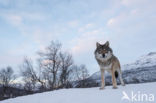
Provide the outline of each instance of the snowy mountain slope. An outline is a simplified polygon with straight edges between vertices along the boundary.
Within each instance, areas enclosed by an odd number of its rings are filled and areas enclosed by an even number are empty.
[[[118,89],[112,89],[112,86],[106,86],[104,90],[99,90],[99,88],[88,88],[70,89],[64,89],[48,92],[35,94],[33,95],[19,97],[12,99],[5,100],[0,102],[1,103],[132,103],[132,101],[133,99],[133,103],[155,103],[156,101],[149,101],[151,96],[150,94],[155,95],[156,95],[156,91],[155,88],[156,82],[152,82],[154,83],[135,84],[131,84],[124,86],[118,86]],[[138,97],[143,95],[142,94],[146,94],[147,96],[147,98],[143,98],[143,101],[138,102]],[[123,92],[127,94],[129,98],[129,100],[125,99],[122,100],[123,94]],[[132,92],[136,97],[132,99]]]
[[[124,70],[133,69],[141,67],[148,67],[155,66],[156,64],[156,52],[151,52],[146,55],[144,55],[139,58],[133,63],[127,64],[122,66],[123,71]]]

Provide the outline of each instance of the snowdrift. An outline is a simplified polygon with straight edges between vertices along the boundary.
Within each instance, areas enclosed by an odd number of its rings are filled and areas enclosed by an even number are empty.
[[[68,89],[64,89],[48,92],[25,96],[19,97],[12,99],[5,100],[0,102],[1,103],[156,103],[155,98],[153,98],[156,93],[156,82],[152,82],[154,83],[133,84],[131,84],[124,86],[118,86],[118,89],[112,89],[112,86],[106,86],[104,90],[99,90],[99,88],[78,88]],[[142,98],[143,95],[145,95],[148,97],[143,97],[143,100],[138,98]],[[129,99],[125,99],[125,94],[127,95]],[[132,97],[132,92],[134,97],[136,98]]]

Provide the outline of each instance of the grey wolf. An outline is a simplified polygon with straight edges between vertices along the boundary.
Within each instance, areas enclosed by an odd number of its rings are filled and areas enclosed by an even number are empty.
[[[105,75],[104,77],[105,71],[109,71],[107,72],[111,73],[112,77],[112,82],[114,90],[115,89],[117,88],[117,84],[116,79],[118,76],[119,74],[119,78],[122,86],[124,86],[125,85],[122,77],[122,73],[120,63],[117,57],[115,56],[114,55],[112,50],[109,45],[109,44],[108,40],[105,44],[101,44],[97,42],[96,45],[96,49],[94,53],[98,64],[99,64],[101,73],[101,85],[100,89],[104,89],[105,85]]]

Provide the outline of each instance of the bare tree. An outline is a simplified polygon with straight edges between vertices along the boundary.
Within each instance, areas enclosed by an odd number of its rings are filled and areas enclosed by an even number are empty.
[[[73,80],[76,81],[84,80],[89,77],[89,74],[87,69],[85,65],[83,64],[79,66],[75,65],[72,66],[72,73],[70,74],[72,78],[73,76]]]
[[[3,88],[2,95],[5,96],[6,96],[6,92],[9,88],[9,86],[13,84],[13,82],[15,79],[15,77],[13,69],[9,66],[6,68],[4,68],[0,70],[0,83],[1,83]],[[8,97],[8,96],[7,95],[7,97]]]
[[[9,65],[8,67],[0,70],[0,82],[1,82],[3,86],[8,87],[9,85],[9,84],[13,83],[13,82],[15,79],[14,71],[13,70]]]
[[[61,74],[60,72],[60,77],[61,85],[63,86],[67,86],[67,83],[69,83],[69,75],[71,72],[71,67],[73,64],[73,62],[72,55],[66,52],[64,53],[60,53],[60,58],[61,62],[60,69]]]
[[[81,78],[81,80],[84,80],[88,78],[89,77],[89,73],[88,70],[84,64],[80,65]]]
[[[78,84],[76,85],[79,87],[85,87],[85,82],[86,84],[87,79],[89,76],[88,70],[87,69],[85,65],[83,64],[79,66],[75,65],[72,67],[72,73],[70,74],[71,76],[74,80],[72,81],[77,81]]]
[[[46,90],[47,89],[48,89],[47,85],[47,81],[49,77],[49,74],[46,70],[42,69],[42,60],[38,59],[38,67],[37,68],[38,72],[38,76],[37,81],[41,84],[40,89],[42,91]]]
[[[20,66],[21,72],[21,74],[25,83],[24,88],[25,90],[32,91],[36,88],[37,88],[41,90],[41,91],[45,91],[48,87],[47,88],[46,80],[48,80],[50,76],[49,76],[48,72],[44,70],[44,71],[41,69],[42,65],[41,67],[41,63],[42,62],[38,61],[38,68],[35,69],[33,66],[32,60],[27,58],[24,58],[24,61],[21,67]],[[38,84],[37,87],[36,86],[36,84]]]
[[[34,90],[38,77],[37,79],[37,75],[34,69],[31,59],[25,58],[24,59],[23,63],[20,68],[21,74],[25,83],[24,88],[26,89],[24,90],[33,91],[33,88]]]
[[[44,52],[40,52],[38,53],[40,57],[40,59],[42,63],[42,70],[43,68],[45,73],[48,77],[47,78],[47,80],[50,86],[50,89],[52,89],[56,88],[57,73],[61,63],[59,56],[59,53],[61,49],[61,43],[60,43],[56,41],[52,41],[50,45],[46,48]]]
[[[70,81],[77,81],[81,80],[79,69],[79,67],[78,66],[74,64],[73,66],[72,64],[71,70],[71,74],[70,72],[69,77]]]

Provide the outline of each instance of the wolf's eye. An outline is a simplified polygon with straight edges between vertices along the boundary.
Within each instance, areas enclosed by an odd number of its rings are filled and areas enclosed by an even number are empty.
[[[102,50],[100,50],[97,52],[101,54],[102,52]]]

